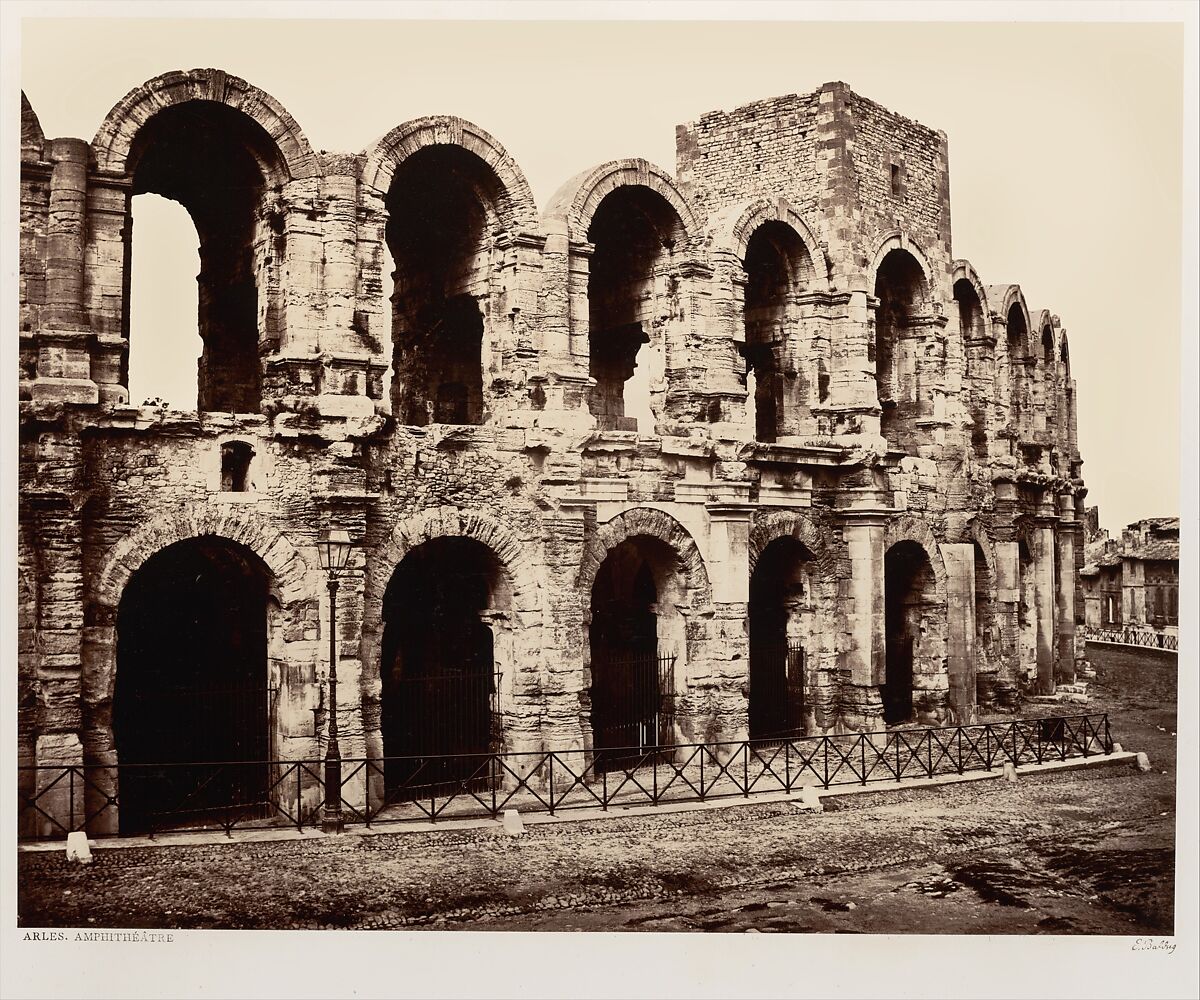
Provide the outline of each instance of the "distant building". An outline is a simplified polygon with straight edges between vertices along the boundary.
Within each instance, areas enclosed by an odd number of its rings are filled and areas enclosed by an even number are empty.
[[[1090,517],[1095,507],[1088,509],[1083,522],[1087,531],[1085,550],[1086,565],[1081,571],[1086,623],[1089,628],[1149,628],[1174,635],[1177,631],[1178,619],[1179,547],[1179,518],[1147,518],[1129,525],[1122,531],[1120,540],[1112,538]]]

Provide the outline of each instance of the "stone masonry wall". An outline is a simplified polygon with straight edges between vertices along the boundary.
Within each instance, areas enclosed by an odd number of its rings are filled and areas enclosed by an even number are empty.
[[[91,141],[44,138],[29,103],[22,104],[20,568],[19,704],[22,762],[104,766],[93,797],[115,789],[121,750],[112,727],[118,611],[129,578],[162,549],[211,535],[250,553],[269,579],[267,676],[279,693],[270,721],[273,753],[283,759],[319,758],[328,735],[328,600],[315,542],[329,528],[347,531],[354,547],[338,595],[338,714],[343,755],[382,754],[385,594],[397,566],[434,539],[469,538],[489,551],[500,569],[481,619],[493,636],[499,751],[593,750],[592,584],[609,553],[625,542],[652,539],[675,563],[656,567],[660,655],[675,656],[675,734],[685,740],[745,739],[751,714],[749,576],[775,540],[792,538],[790,637],[804,646],[804,734],[879,729],[888,697],[887,589],[921,581],[897,599],[917,640],[913,711],[898,724],[970,722],[981,707],[1011,707],[1023,684],[1045,691],[1072,676],[1081,474],[1064,332],[1049,312],[1030,315],[1016,286],[985,286],[951,250],[947,138],[858,96],[842,83],[703,116],[677,130],[677,176],[639,159],[603,164],[570,179],[539,214],[520,169],[492,135],[445,115],[402,124],[359,154],[317,153],[276,99],[220,70],[187,70],[152,79],[119,101]],[[172,141],[155,116],[196,102],[210,123],[238,120],[262,182],[233,229],[253,233],[257,324],[233,350],[258,358],[262,405],[231,413],[128,405],[130,211],[142,143]],[[484,318],[478,372],[458,372],[483,399],[470,423],[405,422],[393,408],[409,354],[439,349],[437,306],[466,287],[461,274],[424,273],[410,299],[414,246],[398,243],[387,222],[414,177],[473,223],[470,287]],[[595,403],[588,289],[597,211],[607,234],[601,271],[637,276],[646,263],[621,259],[621,235],[654,218],[653,282],[612,283],[654,333],[635,358],[647,381],[653,426],[613,419]],[[885,418],[876,382],[877,269],[888,255],[921,275],[924,288],[897,325],[910,418],[899,434]],[[746,400],[747,343],[772,343],[780,422],[758,439]],[[1022,309],[1039,364],[1033,411],[1012,422],[1015,360],[1006,357],[1010,309]],[[774,241],[772,308],[746,316],[747,249],[757,232]],[[971,331],[962,331],[951,282],[967,274],[980,304]],[[914,568],[889,582],[885,555],[900,544]],[[206,369],[220,381],[225,347],[216,335],[207,343]],[[222,454],[249,454],[244,487],[222,464]],[[357,778],[349,798],[385,794]],[[454,170],[406,169],[413,156]],[[24,788],[51,780],[43,771],[23,773]],[[1040,348],[1043,319],[1054,361]],[[392,331],[411,338],[397,353]]]

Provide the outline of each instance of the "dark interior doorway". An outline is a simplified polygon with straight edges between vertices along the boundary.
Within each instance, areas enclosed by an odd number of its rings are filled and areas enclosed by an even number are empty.
[[[621,767],[637,761],[647,749],[674,743],[674,657],[659,655],[659,589],[655,573],[675,556],[665,544],[645,537],[623,541],[610,552],[597,573],[592,590],[592,619],[589,634],[592,673],[591,716],[596,770],[601,771]]]
[[[922,613],[933,586],[933,574],[925,550],[915,541],[902,541],[890,547],[885,555],[885,682],[881,691],[884,721],[888,726],[910,722],[914,715],[913,690],[915,647],[920,631]]]
[[[805,564],[812,557],[802,543],[791,537],[774,539],[763,551],[751,576],[749,610],[750,695],[749,700],[749,735],[751,739],[784,739],[804,735],[804,646],[796,630],[806,612]]]
[[[117,661],[113,726],[121,767],[119,792],[121,833],[134,833],[175,823],[189,823],[211,812],[216,822],[231,809],[242,812],[266,805],[269,776],[272,690],[268,686],[267,659],[269,572],[258,557],[238,543],[210,536],[175,543],[155,554],[131,577],[122,597],[117,620]]]
[[[494,776],[491,761],[484,756],[499,750],[502,740],[498,706],[493,633],[480,614],[500,604],[501,568],[494,554],[483,543],[464,537],[443,537],[426,542],[410,551],[397,567],[384,597],[382,724],[385,757],[385,783],[390,800],[423,795],[450,782],[489,782]]]

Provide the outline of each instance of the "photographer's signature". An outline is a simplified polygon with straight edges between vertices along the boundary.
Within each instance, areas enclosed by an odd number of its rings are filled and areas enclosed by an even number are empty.
[[[1176,943],[1167,939],[1157,938],[1140,938],[1135,939],[1130,950],[1137,952],[1162,952],[1169,955],[1174,953],[1176,947]]]

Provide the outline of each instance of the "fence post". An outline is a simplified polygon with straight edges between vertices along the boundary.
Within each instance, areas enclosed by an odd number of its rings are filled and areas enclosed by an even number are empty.
[[[554,753],[550,752],[548,760],[549,766],[549,777],[548,781],[549,799],[549,811],[550,815],[554,815],[554,788],[553,775]]]
[[[822,736],[824,755],[824,779],[823,784],[826,789],[830,786],[829,763],[829,736]]]
[[[866,757],[865,753],[866,741],[866,736],[861,733],[859,738],[860,744],[860,775],[861,783],[864,787],[867,782]]]
[[[748,766],[749,742],[747,741],[742,744],[743,756],[743,796],[747,798],[749,793],[748,776]]]
[[[927,776],[931,778],[933,777],[932,747],[932,730],[926,730],[927,754]]]

